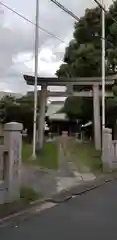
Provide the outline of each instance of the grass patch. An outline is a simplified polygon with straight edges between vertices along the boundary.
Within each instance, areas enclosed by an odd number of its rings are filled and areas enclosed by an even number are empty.
[[[34,189],[22,187],[20,190],[20,200],[18,201],[16,201],[8,203],[0,204],[0,218],[6,217],[7,216],[11,214],[13,214],[24,209],[29,207],[30,206],[30,202],[34,201],[40,198],[42,196],[40,195],[33,190]]]
[[[23,163],[28,163],[29,160],[32,154],[32,145],[27,143],[23,142],[22,151],[22,157]]]
[[[33,165],[42,166],[40,167],[51,169],[57,169],[58,167],[58,151],[57,142],[48,142],[50,143],[45,143],[43,150],[39,153],[37,155],[37,159],[35,160],[31,160],[32,150],[32,145],[30,144],[23,143],[23,147],[22,154],[23,162],[24,164]]]
[[[27,203],[29,203],[29,202],[37,200],[40,196],[40,195],[31,188],[22,187],[20,191],[20,196],[21,200],[22,200]]]
[[[101,151],[96,151],[92,142],[83,143],[79,142],[76,142],[75,140],[70,140],[68,143],[67,150],[69,153],[69,155],[72,160],[78,168],[79,169],[82,171],[84,166],[88,167],[92,172],[97,173],[102,171]]]

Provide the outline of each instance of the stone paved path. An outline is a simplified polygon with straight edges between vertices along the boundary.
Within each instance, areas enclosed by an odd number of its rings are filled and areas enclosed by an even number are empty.
[[[88,167],[84,167],[84,171],[80,172],[78,170],[73,163],[74,162],[68,162],[65,155],[61,145],[60,144],[59,159],[59,175],[57,177],[57,192],[61,191],[62,190],[67,189],[73,186],[79,185],[83,182],[86,181],[91,181],[95,179],[97,177],[92,173],[91,173],[89,168]]]
[[[65,155],[60,143],[59,156],[59,169],[58,171],[54,170],[47,170],[39,169],[39,167],[33,167],[23,166],[21,172],[21,185],[32,188],[36,191],[40,193],[41,192],[44,197],[49,197],[53,194],[60,191],[65,189],[69,189],[70,187],[78,185],[85,181],[91,181],[95,179],[96,178],[94,174],[90,172],[90,170],[86,167],[84,167],[84,171],[80,172],[76,168],[72,162],[68,162]]]
[[[40,167],[27,167],[27,166],[22,168],[21,179],[21,185],[32,188],[36,191],[40,193],[41,192],[43,196],[48,197],[56,192],[56,171],[50,171],[52,170],[45,171],[38,168]]]
[[[70,171],[70,167],[72,166],[69,165],[66,170],[65,172],[65,169],[59,169],[59,171],[49,170],[46,171],[42,169],[39,169],[39,167],[22,167],[21,178],[21,185],[33,188],[36,191],[40,193],[41,192],[44,197],[49,197],[53,194],[60,191],[65,189],[69,189],[70,187],[78,185],[85,181],[91,181],[95,179],[95,175],[89,172],[90,173],[80,173],[75,169],[71,169],[71,173]],[[68,170],[69,167],[69,172]]]

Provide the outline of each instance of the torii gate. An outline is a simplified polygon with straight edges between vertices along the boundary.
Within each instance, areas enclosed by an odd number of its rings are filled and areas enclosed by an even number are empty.
[[[49,77],[38,77],[37,84],[41,86],[41,92],[40,90],[41,99],[40,104],[41,102],[40,109],[40,113],[38,122],[39,124],[38,131],[39,149],[42,149],[43,145],[44,136],[45,116],[45,111],[47,96],[68,96],[70,95],[84,97],[93,97],[94,121],[94,128],[95,148],[98,150],[102,149],[101,148],[101,131],[100,110],[100,100],[99,98],[102,94],[101,87],[102,89],[102,81],[101,77],[92,77],[88,78],[84,77],[76,78],[67,78],[63,77],[58,79],[56,76],[55,78]],[[112,97],[113,95],[111,90],[112,86],[115,82],[117,79],[117,75],[113,75],[111,76],[107,76],[105,81],[106,87],[108,90],[106,88],[106,96],[108,97]],[[67,87],[67,91],[63,93],[63,92],[56,93],[56,92],[53,93],[47,90],[48,85],[49,86],[65,86]],[[28,85],[34,85],[35,78],[34,76],[24,75],[24,78]],[[81,87],[85,89],[85,90],[78,89],[81,88]],[[73,89],[77,87],[77,91]]]

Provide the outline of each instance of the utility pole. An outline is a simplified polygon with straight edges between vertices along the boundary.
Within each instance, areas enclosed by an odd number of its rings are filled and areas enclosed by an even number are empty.
[[[102,132],[105,126],[105,13],[104,9],[102,9]],[[102,4],[103,8],[106,8],[105,7],[104,4],[104,0],[102,0]]]
[[[34,113],[33,128],[33,149],[32,158],[35,159],[36,159],[36,134],[37,118],[37,86],[38,70],[38,49],[39,45],[38,47],[39,35],[38,30],[39,14],[39,0],[36,0],[36,18],[35,33],[35,79],[34,94]]]

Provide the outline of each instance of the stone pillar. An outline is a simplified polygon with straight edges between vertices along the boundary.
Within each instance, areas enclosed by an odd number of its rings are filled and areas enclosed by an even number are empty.
[[[93,85],[93,106],[94,122],[94,132],[95,146],[96,150],[100,150],[101,148],[101,133],[100,118],[100,106],[99,91],[99,85],[95,85],[97,84]]]
[[[44,136],[45,120],[45,113],[46,107],[47,91],[47,85],[45,84],[43,84],[41,88],[40,97],[40,110],[39,115],[38,130],[38,137],[37,150],[41,150],[43,148]]]
[[[107,172],[113,171],[112,170],[112,164],[113,156],[112,141],[112,130],[108,128],[104,128],[103,131],[103,145],[102,154],[103,170]]]
[[[67,83],[67,87],[66,85],[67,89],[66,91],[68,95],[68,96],[72,96],[73,94],[73,86],[70,82],[68,85]]]
[[[4,161],[6,161],[5,168],[5,184],[8,190],[6,192],[5,200],[8,201],[12,201],[20,199],[20,177],[22,152],[22,136],[21,132],[23,128],[22,124],[14,122],[9,123],[5,124],[4,133],[4,146],[7,151],[6,154]]]

